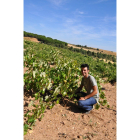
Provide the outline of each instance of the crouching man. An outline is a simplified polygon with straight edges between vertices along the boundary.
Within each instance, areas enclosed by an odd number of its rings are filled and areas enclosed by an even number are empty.
[[[80,87],[78,88],[76,92],[77,96],[76,99],[77,97],[78,102],[78,106],[83,109],[84,109],[86,114],[91,113],[89,112],[93,109],[93,105],[96,104],[99,98],[99,93],[97,83],[94,77],[87,73],[89,73],[89,65],[87,64],[82,64],[81,67],[81,72],[83,76],[82,79]],[[87,92],[88,93],[80,92],[84,86],[85,88],[85,89]]]

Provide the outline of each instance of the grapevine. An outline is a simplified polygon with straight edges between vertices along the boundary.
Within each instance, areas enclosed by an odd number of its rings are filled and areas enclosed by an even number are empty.
[[[114,67],[104,63],[105,62],[99,62],[97,65],[97,62],[90,57],[87,57],[83,59],[80,58],[82,58],[81,54],[76,53],[76,56],[73,52],[73,55],[68,49],[66,53],[66,50],[61,48],[59,49],[55,47],[47,45],[35,43],[28,41],[24,41],[24,65],[27,69],[27,70],[24,74],[24,87],[27,91],[32,92],[33,98],[34,96],[34,101],[31,101],[30,106],[33,106],[33,109],[28,111],[24,116],[27,119],[24,123],[24,134],[26,134],[28,130],[28,129],[32,129],[32,126],[34,126],[37,119],[41,120],[43,118],[46,107],[50,108],[51,109],[56,104],[57,104],[66,97],[68,97],[68,99],[74,100],[75,95],[74,94],[76,90],[79,86],[79,81],[81,80],[80,65],[82,63],[89,63],[91,68],[90,73],[93,77],[94,76],[97,82],[100,95],[100,99],[99,102],[100,104],[97,104],[95,108],[98,109],[100,105],[105,105],[107,104],[109,106],[105,97],[105,92],[101,91],[101,87],[100,83],[102,82],[101,77],[108,76],[106,70],[104,66],[109,69]],[[101,71],[98,69],[102,67]],[[94,64],[96,68],[93,66]]]

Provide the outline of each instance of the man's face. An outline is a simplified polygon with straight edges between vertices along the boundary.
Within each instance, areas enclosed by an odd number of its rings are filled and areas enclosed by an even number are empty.
[[[89,76],[88,75],[89,69],[88,71],[87,67],[82,67],[81,70],[82,75],[85,77]]]

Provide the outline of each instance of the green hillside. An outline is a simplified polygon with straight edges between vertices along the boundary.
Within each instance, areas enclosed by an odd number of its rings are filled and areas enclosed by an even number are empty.
[[[91,52],[91,47],[88,51],[87,48],[89,47],[85,46],[78,45],[77,44],[78,48],[72,47],[73,46],[68,47],[68,43],[66,42],[61,41],[56,39],[52,39],[51,37],[46,37],[42,35],[38,35],[33,33],[31,33],[24,31],[24,37],[33,37],[39,39],[37,40],[41,42],[39,43],[42,43],[54,46],[60,48],[62,48],[73,51],[74,52],[78,52],[85,55],[92,56],[93,58],[97,58],[102,59],[109,60],[113,62],[116,62],[116,56],[105,53],[102,53],[102,51],[99,51],[99,49],[95,51],[93,48]]]

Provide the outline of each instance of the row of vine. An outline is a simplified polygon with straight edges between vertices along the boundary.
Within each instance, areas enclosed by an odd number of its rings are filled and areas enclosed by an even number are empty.
[[[24,118],[26,118],[26,121],[24,123],[24,134],[26,134],[28,130],[28,129],[32,129],[32,126],[36,124],[35,123],[37,119],[41,120],[47,107],[51,109],[55,104],[59,104],[66,96],[69,100],[76,102],[75,98],[76,96],[75,92],[79,85],[79,81],[81,80],[81,76],[80,63],[90,62],[90,68],[91,66],[90,74],[94,76],[97,82],[99,91],[100,93],[100,97],[99,104],[96,104],[96,110],[100,107],[100,103],[102,105],[107,105],[108,108],[109,106],[105,96],[105,93],[101,90],[102,88],[100,84],[102,81],[101,76],[105,76],[105,73],[100,74],[100,71],[97,70],[92,67],[94,61],[88,61],[92,58],[85,58],[81,61],[80,57],[81,57],[77,52],[77,56],[79,56],[79,58],[74,56],[75,54],[71,54],[62,49],[60,49],[50,46],[43,44],[33,43],[29,41],[24,41],[24,65],[27,69],[27,70],[24,74],[24,87],[27,91],[32,92],[33,98],[35,99],[30,102],[29,106],[31,106],[34,108],[24,113]],[[97,65],[100,65],[104,63],[99,61]],[[107,66],[110,68],[109,64],[105,66]],[[38,101],[38,103],[35,102]],[[69,56],[71,55],[72,57]]]

